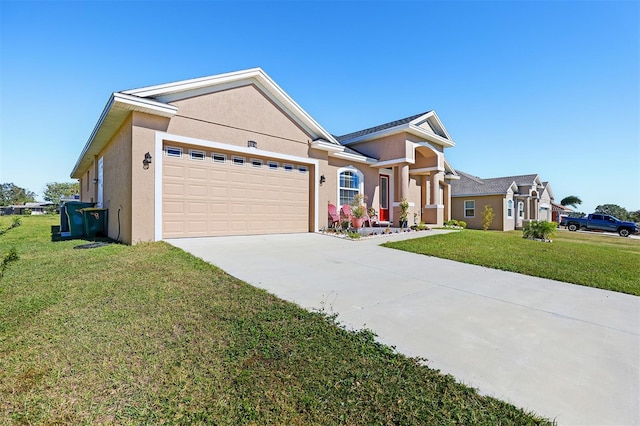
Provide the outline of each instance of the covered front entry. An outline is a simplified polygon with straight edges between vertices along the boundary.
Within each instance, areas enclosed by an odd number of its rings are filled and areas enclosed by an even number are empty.
[[[162,238],[287,233],[310,232],[310,179],[311,171],[309,165],[256,155],[218,150],[198,150],[177,144],[173,146],[165,145],[163,154],[162,179]]]

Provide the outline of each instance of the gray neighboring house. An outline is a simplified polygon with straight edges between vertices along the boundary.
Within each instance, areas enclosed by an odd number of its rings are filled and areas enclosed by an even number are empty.
[[[482,215],[485,205],[491,206],[495,216],[489,229],[506,231],[516,229],[521,229],[528,221],[552,221],[552,202],[554,198],[549,182],[542,182],[538,174],[531,174],[483,179],[457,170],[460,179],[451,181],[451,191],[452,219],[465,221],[469,229],[482,229]]]
[[[29,202],[22,205],[13,205],[2,207],[0,209],[0,214],[5,215],[23,215],[27,210],[31,211],[31,215],[36,215],[45,214],[48,207],[54,204],[53,203],[45,202],[41,203],[37,202]]]

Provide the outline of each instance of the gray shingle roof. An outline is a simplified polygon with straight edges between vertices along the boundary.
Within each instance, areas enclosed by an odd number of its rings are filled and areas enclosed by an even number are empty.
[[[407,124],[416,119],[426,114],[431,111],[425,112],[408,117],[390,122],[380,125],[366,129],[335,137],[341,143],[344,141],[352,139],[381,131],[387,129],[402,125]]]
[[[510,186],[514,183],[518,186],[524,186],[531,185],[538,175],[534,174],[512,176],[484,179],[456,170],[461,179],[451,181],[451,196],[476,195],[503,194],[507,192]]]

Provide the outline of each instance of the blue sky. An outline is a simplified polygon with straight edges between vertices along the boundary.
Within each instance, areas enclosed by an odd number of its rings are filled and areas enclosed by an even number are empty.
[[[1,1],[0,11],[0,182],[11,182],[41,194],[47,182],[71,181],[69,174],[112,92],[260,66],[304,109],[332,134],[340,135],[430,110],[436,111],[457,145],[445,152],[452,167],[484,178],[534,173],[550,183],[557,202],[568,195],[577,195],[584,201],[579,210],[589,213],[599,204],[617,204],[629,210],[640,210],[640,1],[529,1],[264,2],[57,2]]]

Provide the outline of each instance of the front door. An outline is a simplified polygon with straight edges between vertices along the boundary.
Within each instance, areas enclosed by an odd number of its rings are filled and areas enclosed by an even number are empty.
[[[380,208],[379,221],[389,221],[389,175],[380,175],[380,198],[379,202]]]

